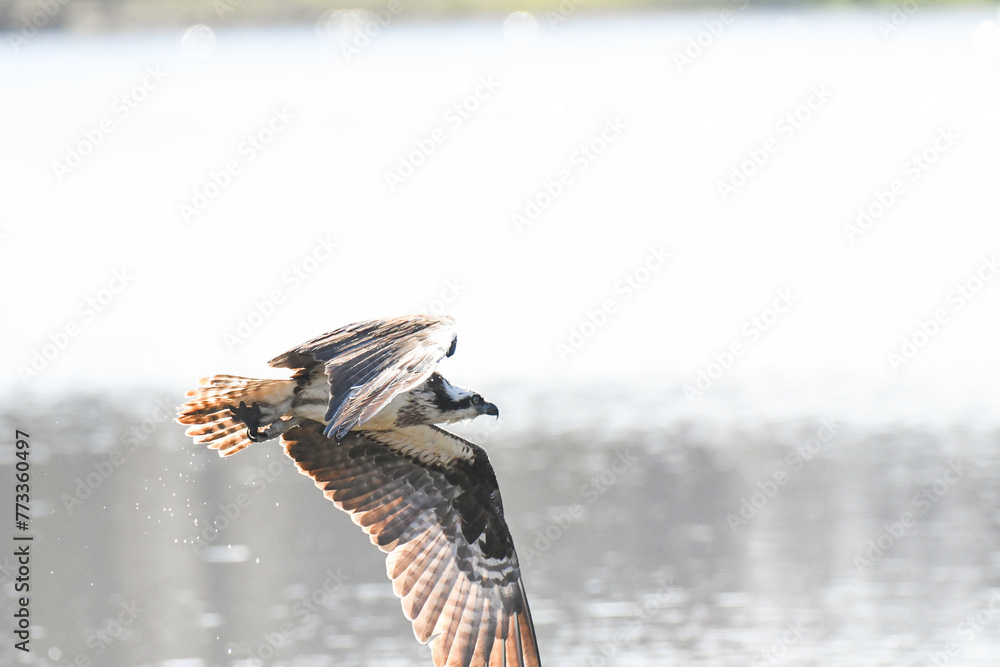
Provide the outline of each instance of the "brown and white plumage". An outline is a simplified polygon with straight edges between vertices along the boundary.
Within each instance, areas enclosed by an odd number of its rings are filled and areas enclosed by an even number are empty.
[[[531,666],[540,664],[534,630],[513,543],[504,518],[497,481],[484,449],[434,426],[414,426],[391,432],[351,432],[333,448],[317,423],[296,427],[282,436],[286,452],[338,508],[346,511],[380,549],[387,553],[387,574],[419,641],[430,642],[435,665]]]
[[[440,361],[454,352],[457,340],[452,319],[448,317],[406,316],[356,323],[318,337],[282,354],[268,362],[271,367],[298,369],[323,369],[329,382],[329,405],[324,419],[328,422],[325,433],[340,438],[356,426],[368,420],[388,404],[394,397],[419,385],[429,378]]]
[[[271,360],[271,365],[296,371],[289,380],[259,380],[225,375],[204,379],[180,411],[179,422],[189,424],[188,435],[227,456],[257,441],[281,436],[286,454],[387,554],[387,574],[419,641],[430,643],[435,666],[502,666],[533,667],[541,664],[515,549],[505,519],[497,481],[485,450],[436,426],[483,414],[498,415],[497,408],[476,393],[450,384],[435,369],[439,361],[455,352],[454,322],[449,318],[408,316],[355,323],[314,339]]]

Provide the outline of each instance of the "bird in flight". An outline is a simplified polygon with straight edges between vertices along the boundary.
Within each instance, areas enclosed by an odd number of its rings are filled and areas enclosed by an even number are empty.
[[[434,666],[533,667],[541,665],[536,638],[514,546],[504,516],[497,480],[485,449],[437,426],[485,415],[498,416],[498,408],[475,392],[453,385],[435,370],[439,362],[455,352],[457,339],[452,318],[415,315],[363,321],[324,334],[270,360],[269,366],[294,370],[289,379],[254,379],[221,374],[202,379],[179,410],[178,422],[189,425],[186,435],[227,457],[255,443],[280,437],[285,452],[337,507],[349,514],[387,556],[387,573],[419,642],[430,642]]]

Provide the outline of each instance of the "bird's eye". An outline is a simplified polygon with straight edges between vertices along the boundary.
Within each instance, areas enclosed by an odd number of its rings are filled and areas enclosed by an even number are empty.
[[[471,400],[472,404],[475,405],[480,405],[483,401],[482,397],[479,395],[474,395]]]

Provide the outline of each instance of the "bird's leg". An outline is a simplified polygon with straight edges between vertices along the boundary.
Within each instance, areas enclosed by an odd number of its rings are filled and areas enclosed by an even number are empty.
[[[298,425],[304,421],[302,417],[290,417],[281,419],[268,425],[259,431],[259,435],[262,439],[267,440],[275,438],[283,434],[292,428]]]
[[[258,403],[254,402],[249,408],[244,401],[241,401],[238,408],[230,408],[230,411],[235,419],[243,423],[247,426],[247,436],[253,442],[259,442],[263,439],[259,431],[260,425],[260,421],[262,414]]]

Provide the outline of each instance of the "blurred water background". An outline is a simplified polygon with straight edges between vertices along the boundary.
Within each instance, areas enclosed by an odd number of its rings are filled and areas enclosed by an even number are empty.
[[[745,9],[689,13],[480,16],[433,22],[395,17],[354,54],[344,36],[367,15],[319,13],[300,26],[231,28],[223,19],[202,28],[88,35],[48,31],[0,51],[0,238],[4,353],[2,434],[32,433],[33,653],[14,651],[6,623],[0,661],[13,665],[203,666],[429,665],[391,593],[380,552],[268,443],[225,460],[191,445],[168,415],[198,377],[217,372],[265,376],[264,360],[323,331],[365,317],[416,311],[449,312],[459,320],[459,352],[441,371],[499,404],[503,418],[461,428],[491,453],[521,559],[545,665],[993,665],[1000,652],[998,293],[990,271],[999,243],[996,157],[1000,152],[1000,40],[996,7],[922,8],[894,22],[892,10]],[[2,447],[0,505],[11,508],[13,448]],[[5,610],[14,597],[9,548],[0,561]]]

